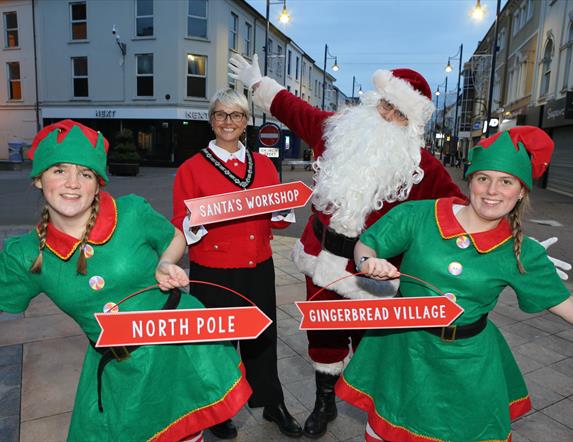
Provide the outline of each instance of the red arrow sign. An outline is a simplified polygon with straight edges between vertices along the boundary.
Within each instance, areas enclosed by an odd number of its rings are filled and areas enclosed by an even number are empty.
[[[407,297],[376,299],[353,300],[315,301],[300,301],[295,303],[303,315],[300,326],[301,330],[365,329],[396,328],[443,327],[450,325],[465,310],[445,296],[434,296],[432,297]]]
[[[312,189],[300,181],[292,182],[240,191],[186,200],[184,201],[191,214],[190,219],[190,226],[195,226],[230,220],[304,206],[312,196]]]
[[[276,124],[270,123],[266,123],[260,127],[259,132],[259,141],[265,146],[270,147],[274,146],[279,143],[280,137],[280,128]]]
[[[98,313],[94,315],[102,330],[95,347],[142,345],[232,340],[256,339],[273,321],[257,307],[248,307],[188,309],[174,310],[141,311],[109,313]]]

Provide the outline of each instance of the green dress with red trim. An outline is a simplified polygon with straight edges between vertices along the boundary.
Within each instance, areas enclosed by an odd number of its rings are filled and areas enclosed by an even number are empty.
[[[447,342],[423,330],[375,330],[367,333],[336,386],[337,396],[368,412],[369,425],[386,441],[505,441],[511,438],[511,421],[530,410],[531,404],[524,380],[508,345],[496,326],[488,320],[486,328],[476,336]],[[453,323],[458,325],[471,324],[494,308],[502,290],[509,285],[515,291],[520,309],[529,313],[539,312],[563,302],[569,297],[569,292],[558,276],[543,247],[526,236],[523,241],[521,259],[527,273],[521,275],[517,268],[509,223],[504,219],[493,230],[469,235],[460,225],[454,215],[454,204],[467,204],[455,197],[436,200],[406,202],[395,208],[360,236],[360,241],[376,251],[378,257],[386,258],[405,253],[399,271],[421,278],[454,297],[465,312]],[[436,292],[404,276],[399,281],[402,296],[438,296]]]
[[[198,343],[185,345],[153,345],[140,347],[123,361],[113,360],[106,365],[102,378],[102,412],[98,410],[97,370],[101,355],[88,345],[77,390],[68,441],[132,441],[153,440],[176,441],[234,416],[246,402],[251,393],[237,353],[230,344],[214,343]],[[0,257],[0,310],[15,313],[24,311],[33,297],[43,292],[63,311],[75,320],[90,340],[97,341],[100,330],[93,313],[102,312],[106,303],[116,303],[137,290],[156,284],[154,276],[159,257],[173,239],[174,227],[142,198],[131,195],[114,200],[109,194],[100,191],[100,211],[85,248],[87,260],[87,275],[79,275],[76,271],[80,241],[49,225],[41,274],[32,274],[28,270],[38,254],[39,239],[36,230],[20,237],[7,239]],[[119,306],[119,311],[160,310],[166,302],[167,294],[156,288],[131,298]],[[178,309],[204,307],[197,299],[183,292]]]

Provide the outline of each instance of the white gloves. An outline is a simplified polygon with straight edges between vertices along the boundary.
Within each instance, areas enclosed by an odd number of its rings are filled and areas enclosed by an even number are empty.
[[[562,280],[568,280],[568,274],[564,272],[571,270],[572,266],[568,263],[559,259],[548,256],[549,259],[554,263],[557,273]],[[558,237],[552,237],[543,241],[539,241],[534,238],[530,238],[536,241],[540,244],[547,250],[550,246],[554,244],[558,241]]]
[[[230,77],[241,82],[250,89],[263,78],[258,64],[258,54],[253,54],[252,65],[239,54],[233,54],[229,61],[228,66],[230,71],[229,76]]]

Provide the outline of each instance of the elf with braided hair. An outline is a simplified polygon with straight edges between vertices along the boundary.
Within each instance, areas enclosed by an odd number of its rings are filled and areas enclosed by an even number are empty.
[[[142,198],[130,195],[115,199],[101,188],[109,181],[106,174],[106,153],[109,145],[102,134],[71,120],[65,120],[46,127],[35,136],[31,151],[33,184],[43,193],[46,204],[37,228],[25,235],[6,240],[0,256],[0,309],[14,314],[24,311],[35,296],[43,292],[62,310],[77,322],[91,343],[87,350],[77,391],[68,440],[79,441],[155,440],[159,441],[202,440],[202,430],[233,417],[247,401],[251,392],[238,356],[230,344],[155,345],[105,348],[96,348],[94,344],[101,332],[93,313],[191,308],[203,308],[195,297],[174,289],[189,284],[185,271],[176,265],[186,247],[184,236]],[[117,305],[127,295],[156,284],[160,286]]]
[[[337,396],[368,412],[366,441],[511,441],[511,421],[527,413],[532,407],[525,383],[508,345],[495,325],[487,319],[503,289],[510,287],[515,291],[520,309],[529,313],[541,312],[546,309],[573,324],[573,300],[541,244],[523,235],[521,225],[533,179],[541,176],[549,163],[554,144],[545,132],[536,127],[520,126],[483,140],[470,151],[469,184],[469,201],[455,197],[403,203],[362,234],[354,252],[357,268],[372,278],[383,280],[400,277],[400,290],[403,297],[435,296],[436,292],[406,277],[411,274],[436,286],[465,310],[450,327],[401,330],[378,330],[367,333],[336,387]],[[399,271],[385,259],[402,253],[404,257]]]

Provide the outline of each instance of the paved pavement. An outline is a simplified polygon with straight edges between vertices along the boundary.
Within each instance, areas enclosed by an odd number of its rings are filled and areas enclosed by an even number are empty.
[[[84,351],[87,343],[77,325],[59,310],[45,296],[38,296],[25,313],[18,315],[0,313],[0,442],[57,441],[65,440]],[[500,328],[508,341],[525,376],[533,400],[534,410],[513,424],[514,441],[573,441],[573,327],[547,312],[530,316],[518,310],[515,296],[509,291],[502,295],[496,308],[490,317]],[[277,275],[277,303],[279,372],[284,387],[287,406],[302,424],[312,408],[314,399],[314,380],[312,367],[306,351],[306,335],[298,330],[299,314],[292,301],[304,299],[304,279],[288,258],[293,243],[300,234],[308,214],[308,208],[297,209],[298,225],[281,232],[272,243]],[[550,249],[551,255],[573,262],[573,198],[536,188],[532,197],[534,209],[525,225],[527,233],[540,239],[558,235],[560,241]],[[35,222],[40,202],[24,171],[0,171],[0,245],[6,237],[23,233]],[[128,193],[137,193],[147,197],[157,209],[169,217],[171,185],[175,169],[143,168],[141,175],[134,178],[112,177],[109,189],[116,196]],[[366,414],[344,403],[339,403],[339,416],[330,426],[322,441],[362,441]],[[262,411],[244,408],[234,420],[239,428],[238,441],[288,441],[273,425],[262,419]],[[289,170],[284,169],[283,181],[305,180],[309,184],[312,174],[301,169]],[[454,178],[463,186],[460,169],[449,169]],[[217,440],[207,431],[206,441]],[[541,220],[541,225],[530,220]]]

